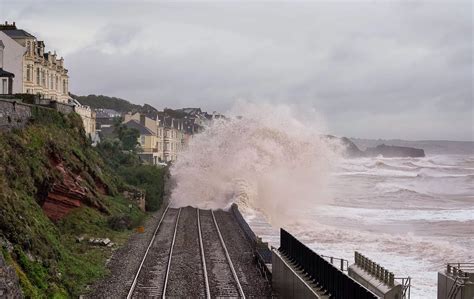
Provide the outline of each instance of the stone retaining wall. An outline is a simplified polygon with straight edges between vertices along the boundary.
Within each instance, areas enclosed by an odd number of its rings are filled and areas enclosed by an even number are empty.
[[[15,128],[21,128],[25,126],[31,116],[31,107],[30,105],[17,102],[13,101],[0,99],[0,130],[9,130]]]
[[[67,104],[52,101],[48,100],[41,100],[35,105],[23,103],[17,99],[8,99],[0,98],[0,131],[6,131],[10,130],[14,128],[23,128],[31,117],[33,109],[53,109],[59,112],[64,114],[68,114],[74,111],[74,106]]]

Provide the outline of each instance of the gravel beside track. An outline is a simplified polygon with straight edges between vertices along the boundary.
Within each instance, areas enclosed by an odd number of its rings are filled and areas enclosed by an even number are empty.
[[[215,211],[214,214],[220,230],[241,285],[243,289],[244,293],[247,298],[272,298],[271,285],[260,274],[254,262],[254,255],[251,247],[244,234],[233,215],[231,213],[222,211]]]
[[[229,265],[228,265],[224,250],[221,245],[216,228],[215,227],[212,216],[210,211],[206,210],[200,210],[200,218],[204,250],[209,281],[210,292],[212,298],[221,297],[238,297],[239,295],[237,287]]]
[[[181,210],[171,262],[166,297],[204,298],[206,294],[197,223],[197,209],[188,207]],[[145,233],[134,233],[126,244],[115,251],[107,266],[111,274],[92,286],[84,298],[126,298],[142,259],[164,210],[164,207],[145,222]],[[254,262],[254,255],[251,247],[233,215],[223,211],[214,212],[220,230],[246,298],[271,298],[271,286],[260,274]],[[178,209],[169,209],[165,216],[139,274],[133,298],[140,298],[161,297],[162,293],[172,239],[174,232]],[[237,286],[218,236],[210,210],[200,210],[201,231],[210,289],[211,298],[234,297],[239,297]]]
[[[169,252],[174,232],[175,224],[178,213],[178,209],[169,209],[163,221],[142,267],[133,296],[133,298],[147,298],[161,296],[163,287],[165,273],[167,266]],[[130,289],[131,283],[126,286]]]
[[[198,233],[197,220],[197,210],[190,207],[182,208],[178,224],[178,228],[174,247],[171,260],[171,264],[166,294],[167,297],[185,297],[190,298],[205,297],[205,286]]]
[[[158,223],[167,205],[163,204],[161,209],[148,218],[144,224],[145,229],[145,233],[134,233],[125,244],[114,252],[107,264],[107,268],[111,273],[95,283],[90,287],[90,291],[85,294],[84,298],[126,298],[128,292],[146,249],[152,237]]]

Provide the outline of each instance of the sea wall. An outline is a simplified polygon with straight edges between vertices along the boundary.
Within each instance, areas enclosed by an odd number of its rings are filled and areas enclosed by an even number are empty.
[[[236,219],[240,227],[243,231],[247,239],[251,245],[254,251],[255,258],[255,262],[261,273],[266,278],[271,281],[272,269],[272,253],[269,247],[268,243],[262,242],[252,230],[240,212],[237,205],[233,204],[231,208],[231,211]]]

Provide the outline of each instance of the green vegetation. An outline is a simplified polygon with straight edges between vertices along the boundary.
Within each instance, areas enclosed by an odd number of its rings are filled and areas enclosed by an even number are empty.
[[[97,149],[90,147],[90,141],[85,137],[81,119],[74,112],[66,116],[50,109],[35,109],[29,126],[23,129],[0,133],[0,247],[5,260],[16,269],[24,295],[28,298],[62,298],[75,297],[84,292],[85,286],[106,274],[105,261],[111,254],[111,248],[92,245],[87,242],[87,238],[108,238],[117,244],[123,244],[131,233],[130,229],[139,225],[146,215],[135,206],[130,211],[129,206],[130,202],[121,195],[124,190],[143,188],[151,200],[148,205],[152,210],[160,206],[163,190],[164,169],[153,169],[141,165],[136,153],[124,151],[121,142],[106,141]],[[65,171],[74,175],[76,181],[90,195],[88,199],[66,216],[56,222],[51,221],[43,211],[42,207],[52,187],[63,182],[65,174],[56,167],[59,162]],[[80,236],[84,236],[85,240],[79,243],[76,239]],[[140,175],[140,179],[131,179],[136,175]],[[124,221],[125,225],[116,225]]]
[[[123,112],[136,111],[141,109],[140,105],[133,104],[126,100],[120,98],[104,96],[105,95],[97,95],[79,96],[71,94],[71,96],[82,104],[87,105],[93,108],[98,108],[111,109],[115,110],[119,112]]]
[[[117,136],[121,143],[121,148],[122,150],[131,151],[135,151],[137,148],[138,143],[137,141],[140,136],[140,134],[138,130],[134,128],[130,128],[123,124],[121,119],[116,123],[115,124],[115,128],[114,130],[117,135]]]
[[[108,139],[104,140],[98,145],[97,150],[105,157],[109,157],[106,161],[111,168],[115,169],[117,174],[122,178],[125,183],[139,188],[146,191],[146,211],[155,211],[160,208],[164,194],[164,181],[165,177],[168,172],[168,168],[160,168],[150,165],[142,165],[138,157],[135,152],[136,146],[136,141],[139,135],[135,129],[128,128],[120,123],[116,123],[115,128],[119,139]]]
[[[132,185],[137,186],[141,189],[145,190],[147,195],[146,206],[146,211],[155,211],[159,209],[162,203],[164,192],[164,178],[168,169],[162,168],[158,168],[154,166],[150,165],[141,165],[132,167],[119,169],[119,172],[128,184]]]

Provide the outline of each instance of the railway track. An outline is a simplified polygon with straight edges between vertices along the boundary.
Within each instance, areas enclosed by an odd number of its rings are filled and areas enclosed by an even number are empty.
[[[200,213],[200,220],[203,233],[203,241],[204,255],[207,268],[208,277],[210,288],[210,296],[214,298],[217,297],[245,297],[239,281],[235,274],[235,270],[227,249],[223,241],[221,233],[212,211],[202,211]]]
[[[190,208],[172,209],[168,205],[156,229],[129,290],[127,298],[172,297],[236,297],[245,298],[244,292],[230,255],[213,211]]]
[[[173,209],[168,206],[165,210],[156,228],[152,238],[144,255],[141,263],[136,273],[127,295],[127,299],[134,298],[143,298],[158,297],[162,296],[164,284],[164,279],[160,279],[161,277],[165,277],[167,270],[169,257],[175,231],[175,227],[180,213],[179,209]]]

